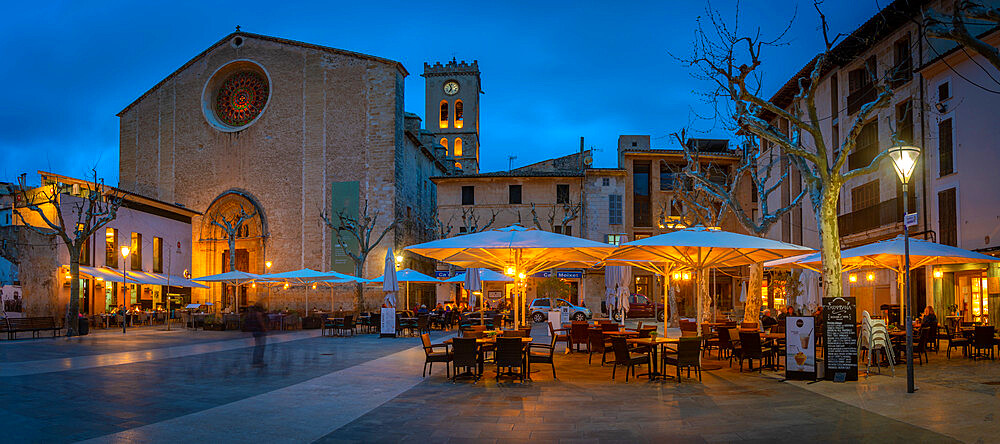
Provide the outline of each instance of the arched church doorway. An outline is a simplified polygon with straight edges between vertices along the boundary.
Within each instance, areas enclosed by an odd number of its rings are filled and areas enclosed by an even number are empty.
[[[235,270],[251,273],[263,273],[266,250],[267,230],[266,217],[261,206],[253,196],[241,190],[230,190],[221,194],[210,204],[203,217],[199,228],[200,232],[196,242],[193,268],[203,275],[217,274]],[[213,284],[203,302],[212,302],[219,310],[237,312],[242,310],[260,300],[257,288],[235,287],[223,284]]]

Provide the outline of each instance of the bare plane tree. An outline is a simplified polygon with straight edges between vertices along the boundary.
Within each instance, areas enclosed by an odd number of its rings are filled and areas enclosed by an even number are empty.
[[[691,149],[686,143],[685,131],[674,134],[684,148],[686,158],[690,167],[685,169],[685,176],[693,181],[695,189],[709,194],[715,200],[724,204],[742,227],[758,237],[765,237],[771,229],[782,217],[800,204],[805,194],[805,188],[790,201],[788,205],[772,210],[769,203],[771,195],[790,180],[790,169],[781,170],[781,156],[773,156],[761,150],[754,136],[746,136],[741,148],[741,160],[730,176],[730,180],[724,184],[713,181],[699,168]],[[744,307],[744,322],[758,322],[762,303],[761,287],[763,276],[763,264],[758,263],[750,266],[750,276],[748,292]],[[746,181],[758,198],[759,213],[755,218],[752,208],[746,208],[744,204],[738,197],[738,189]]]
[[[1000,7],[967,0],[954,0],[951,14],[945,14],[930,10],[925,13],[924,20],[928,36],[934,38],[953,41],[964,47],[972,50],[982,56],[999,71],[1000,69],[1000,49],[982,40],[970,27],[978,25],[979,29],[984,31],[1000,25]],[[970,23],[972,21],[979,23]]]
[[[76,336],[78,328],[80,285],[80,255],[89,238],[99,230],[116,218],[118,210],[122,202],[122,193],[114,188],[105,186],[103,180],[98,178],[96,170],[92,170],[93,180],[87,183],[78,197],[64,200],[65,193],[58,184],[42,187],[30,191],[26,184],[26,177],[23,173],[18,180],[20,198],[13,215],[26,228],[43,235],[59,237],[66,247],[69,255],[71,292],[65,322],[67,336]],[[26,212],[32,215],[32,221],[27,220],[25,216]]]
[[[537,229],[545,231],[554,231],[556,226],[565,227],[571,222],[579,217],[582,210],[582,203],[578,203],[574,204],[571,200],[563,204],[561,208],[557,204],[551,207],[546,215],[543,216],[548,225],[548,229],[544,228],[542,223],[539,218],[535,203],[531,203],[530,214],[532,218],[532,222]],[[557,210],[562,209],[561,217],[558,225],[555,220],[559,215]]]
[[[847,155],[854,150],[865,123],[890,102],[893,92],[885,80],[871,72],[874,99],[860,107],[852,120],[844,122],[849,128],[842,140],[828,144],[824,130],[830,128],[820,116],[816,105],[817,93],[821,80],[835,61],[834,44],[841,35],[830,37],[827,20],[815,2],[826,48],[815,56],[803,75],[794,79],[798,89],[789,110],[765,98],[761,95],[762,55],[764,50],[783,44],[784,31],[771,40],[761,37],[761,29],[744,32],[739,25],[739,11],[732,23],[727,23],[718,11],[709,9],[706,13],[711,28],[706,29],[700,21],[697,29],[693,55],[682,60],[698,72],[697,77],[707,81],[713,86],[703,95],[717,102],[716,115],[733,120],[740,131],[767,141],[781,151],[800,172],[819,228],[823,269],[823,284],[828,297],[842,296],[840,249],[837,205],[842,188],[848,180],[878,171],[881,163],[887,156],[887,151],[880,151],[867,166],[851,169],[846,168]],[[784,131],[769,121],[767,115],[789,122],[789,131]]]
[[[495,222],[500,211],[496,209],[491,210],[490,218],[484,221],[476,212],[474,208],[463,208],[461,217],[462,221],[462,228],[465,228],[464,234],[487,231]]]
[[[361,213],[356,217],[350,215],[344,210],[338,211],[332,215],[325,211],[321,213],[321,217],[326,226],[335,232],[339,244],[343,247],[346,254],[351,258],[355,265],[355,276],[363,278],[364,267],[369,255],[381,242],[388,233],[395,228],[399,221],[397,218],[392,219],[387,226],[377,233],[376,229],[381,213],[376,209],[370,212],[367,198],[363,205]],[[354,311],[359,312],[364,306],[362,282],[356,282],[355,291]],[[358,251],[352,251],[347,247],[346,239],[357,241]]]
[[[249,212],[241,201],[236,212],[230,212],[224,207],[219,208],[208,215],[210,224],[221,229],[228,246],[229,258],[229,269],[223,271],[228,272],[236,271],[236,241],[242,231],[245,224],[250,220],[257,216],[256,210],[252,209]],[[234,297],[233,306],[235,311],[238,304],[238,289],[234,291]]]

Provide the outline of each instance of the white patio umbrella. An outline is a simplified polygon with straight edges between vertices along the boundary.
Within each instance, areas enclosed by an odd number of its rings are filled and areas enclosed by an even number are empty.
[[[406,269],[395,271],[395,278],[397,283],[406,283],[406,296],[404,308],[409,308],[409,283],[432,283],[437,284],[442,282],[441,280],[427,275],[411,269]],[[385,275],[373,279],[369,282],[378,283],[383,283]]]
[[[508,227],[463,235],[406,247],[410,251],[447,263],[467,268],[486,267],[504,271],[512,271],[518,278],[522,299],[514,304],[516,321],[523,325],[523,281],[527,276],[540,271],[561,267],[589,267],[602,261],[616,247],[612,245],[575,237],[513,225]]]
[[[904,237],[901,235],[894,238],[841,251],[841,261],[845,271],[862,267],[871,267],[889,269],[896,272],[900,295],[903,295],[903,283],[905,274]],[[955,247],[918,239],[910,238],[909,244],[910,270],[929,265],[938,265],[1000,262],[998,258]],[[796,266],[816,270],[821,266],[821,258],[818,252],[803,257],[793,262],[766,262],[764,266]],[[906,298],[901,296],[900,300],[905,302]],[[906,310],[900,309],[901,316]],[[901,304],[901,309],[906,306]]]
[[[323,285],[330,289],[330,294],[331,310],[334,310],[334,287],[341,285],[371,282],[366,279],[330,270],[324,273],[337,277],[336,278],[317,281],[314,283],[321,285]]]
[[[257,281],[262,280],[262,276],[237,270],[228,272],[191,279],[194,281],[203,282],[212,282],[223,283],[237,287],[249,284]],[[236,292],[234,292],[234,307],[238,304]]]
[[[643,266],[643,261],[677,265],[694,270],[694,275],[702,279],[702,270],[719,267],[741,266],[816,251],[810,248],[763,238],[701,227],[693,227],[625,243],[607,258],[607,263],[633,263],[638,266]],[[703,309],[706,283],[699,282],[697,310],[699,323],[704,322],[706,314]]]
[[[630,280],[632,279],[632,273],[631,266],[623,265],[610,265],[605,267],[606,300],[606,304],[610,312],[619,314],[619,321],[623,323],[629,307],[628,301]]]
[[[482,284],[480,278],[479,268],[468,268],[465,274],[464,286],[469,295],[469,302],[470,308],[475,308],[475,301],[476,297],[475,292],[481,292],[482,288]],[[480,313],[481,325],[485,325],[484,306],[484,297],[480,297],[481,308]]]
[[[382,288],[386,293],[384,302],[394,309],[396,306],[396,294],[399,290],[395,267],[395,256],[394,256],[391,248],[389,248],[386,255],[384,263],[384,272],[382,282]]]
[[[476,268],[479,272],[479,280],[482,282],[514,282],[515,279],[495,271],[484,268]],[[466,272],[461,272],[452,277],[441,282],[448,283],[464,283]]]
[[[274,282],[281,282],[298,285],[322,282],[327,282],[332,279],[340,279],[340,273],[321,272],[307,268],[302,269],[277,273],[270,273],[266,275],[262,275],[263,281]],[[305,312],[308,317],[309,297],[309,291],[306,290]]]

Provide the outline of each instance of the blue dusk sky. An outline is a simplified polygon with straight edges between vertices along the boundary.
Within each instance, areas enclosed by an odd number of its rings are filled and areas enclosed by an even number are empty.
[[[587,147],[595,147],[595,166],[615,167],[618,134],[649,134],[655,147],[673,146],[670,134],[686,126],[709,130],[710,124],[693,121],[693,112],[708,112],[694,91],[707,87],[669,54],[686,55],[690,52],[696,18],[705,14],[705,3],[697,1],[623,2],[352,2],[244,2],[175,2],[154,7],[149,2],[17,2],[7,5],[0,20],[0,82],[5,85],[0,116],[0,181],[11,181],[23,171],[37,184],[36,169],[81,177],[94,166],[110,185],[118,182],[119,122],[115,114],[166,76],[240,25],[242,30],[370,54],[400,61],[411,74],[406,80],[405,110],[424,117],[422,63],[451,60],[478,60],[482,72],[481,139],[481,171],[507,169],[509,155],[515,155],[514,167],[576,151],[583,135]],[[755,0],[741,3],[741,24],[776,34],[796,14],[787,45],[764,54],[765,94],[770,95],[823,46],[812,1]],[[834,32],[851,32],[889,0],[827,1],[824,7]],[[719,0],[711,4],[732,18],[735,2]],[[699,136],[728,137],[725,133],[708,130]]]

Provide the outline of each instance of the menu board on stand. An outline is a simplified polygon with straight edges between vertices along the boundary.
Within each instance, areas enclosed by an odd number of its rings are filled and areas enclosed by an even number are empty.
[[[380,338],[385,337],[396,337],[396,312],[395,308],[381,308],[380,329]]]
[[[858,381],[858,362],[856,312],[856,299],[852,297],[839,297],[837,298],[823,298],[824,333],[825,355],[824,378],[835,382]]]
[[[815,345],[815,319],[811,316],[787,316],[785,320],[786,366],[786,379],[793,380],[815,380],[817,376]]]

